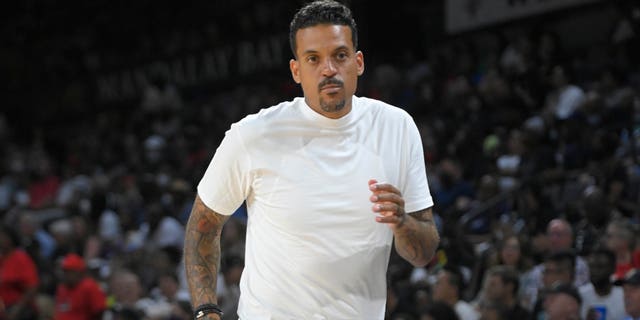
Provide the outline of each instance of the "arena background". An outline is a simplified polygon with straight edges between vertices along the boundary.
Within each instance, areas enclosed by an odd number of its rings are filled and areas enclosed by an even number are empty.
[[[21,137],[35,127],[45,128],[66,121],[80,121],[108,108],[128,108],[140,98],[144,87],[154,75],[161,75],[176,83],[187,99],[197,99],[203,95],[230,90],[240,83],[261,83],[275,81],[289,86],[288,60],[291,56],[286,36],[290,17],[303,1],[190,1],[182,3],[147,1],[124,2],[100,1],[58,1],[50,0],[6,3],[3,14],[0,66],[4,80],[5,114],[22,128]],[[380,63],[403,64],[409,59],[421,59],[428,56],[439,45],[461,39],[474,42],[481,51],[484,33],[499,30],[508,35],[524,28],[556,31],[566,50],[579,51],[591,46],[605,46],[618,18],[631,14],[631,1],[516,1],[460,1],[449,1],[451,11],[464,12],[468,15],[494,2],[513,7],[533,7],[532,11],[512,18],[507,10],[504,17],[495,17],[477,25],[469,24],[447,30],[447,6],[441,1],[349,1],[359,24],[360,47],[365,53],[368,70]],[[461,14],[452,18],[467,22],[470,17]],[[363,78],[371,80],[372,76],[368,71]],[[543,10],[535,9],[542,3]]]

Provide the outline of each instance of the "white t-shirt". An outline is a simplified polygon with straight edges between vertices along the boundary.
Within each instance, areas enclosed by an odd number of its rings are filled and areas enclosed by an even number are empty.
[[[198,194],[207,206],[219,214],[230,215],[246,198],[248,214],[245,266],[240,285],[239,316],[244,319],[383,319],[386,299],[386,273],[393,235],[388,226],[375,222],[368,184],[369,178],[391,183],[402,192],[407,213],[433,206],[427,182],[422,145],[417,127],[410,116],[403,110],[373,99],[353,97],[351,112],[339,119],[329,119],[315,112],[300,98],[265,109],[232,125],[215,154],[198,187]]]
[[[458,300],[454,306],[454,309],[460,320],[477,320],[480,318],[480,314],[471,304],[467,302],[462,300]],[[514,319],[517,320],[527,320],[525,319]]]
[[[583,301],[582,302],[581,313],[584,320],[589,309],[592,308],[604,313],[604,317],[597,319],[615,320],[624,318],[626,314],[625,312],[623,290],[620,286],[613,286],[609,295],[605,296],[600,296],[596,293],[592,283],[589,283],[579,287],[579,292]]]
[[[577,108],[584,102],[586,97],[583,90],[579,87],[575,85],[568,85],[560,91],[558,95],[557,100],[553,106],[553,110],[557,119],[564,120],[570,117]]]

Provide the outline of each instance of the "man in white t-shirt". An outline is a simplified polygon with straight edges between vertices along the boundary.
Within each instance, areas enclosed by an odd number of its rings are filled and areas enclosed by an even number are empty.
[[[612,285],[611,276],[615,273],[616,259],[615,254],[611,251],[607,249],[596,249],[588,255],[588,262],[590,273],[590,283],[584,285],[578,288],[582,299],[582,315],[583,319],[623,319],[625,314],[623,294],[623,288]]]
[[[260,111],[230,126],[198,186],[198,193],[187,225],[184,250],[186,271],[196,319],[220,319],[215,288],[221,251],[220,234],[223,224],[242,202],[246,200],[248,216],[244,271],[241,278],[238,314],[241,319],[384,319],[386,297],[386,273],[392,242],[401,256],[416,266],[424,266],[431,260],[439,241],[431,210],[433,204],[427,181],[422,145],[417,127],[406,111],[376,100],[354,96],[358,78],[364,71],[363,53],[358,51],[356,26],[349,9],[336,1],[316,1],[305,6],[296,13],[290,25],[290,44],[295,57],[290,62],[290,71],[295,82],[301,85],[304,96]]]
[[[585,102],[585,94],[582,88],[570,82],[570,79],[565,68],[561,66],[555,66],[552,70],[550,82],[554,89],[547,94],[545,105],[545,112],[551,117],[556,120],[565,120],[572,116]]]

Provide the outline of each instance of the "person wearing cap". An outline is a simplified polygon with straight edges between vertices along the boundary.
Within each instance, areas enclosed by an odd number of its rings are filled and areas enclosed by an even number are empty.
[[[628,316],[623,320],[640,320],[640,269],[632,269],[627,272],[623,278],[616,281],[614,284],[619,285],[623,287],[624,296],[624,300],[625,310]]]
[[[106,307],[106,295],[98,283],[91,277],[86,274],[86,266],[83,258],[76,254],[72,253],[66,255],[63,259],[60,266],[62,271],[62,281],[57,287],[55,297],[55,320],[83,320],[100,319]]]

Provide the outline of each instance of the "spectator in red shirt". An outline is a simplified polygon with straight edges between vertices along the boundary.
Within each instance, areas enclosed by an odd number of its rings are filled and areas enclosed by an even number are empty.
[[[19,237],[15,231],[5,226],[0,226],[0,298],[1,302],[0,311],[2,311],[0,315],[0,319],[17,320],[29,320],[36,319],[37,313],[34,302],[39,283],[39,279],[35,262],[24,250],[19,247],[20,242]]]
[[[616,268],[614,276],[615,279],[621,279],[632,269],[640,268],[640,252],[636,247],[636,235],[631,222],[626,218],[616,218],[609,222],[606,228],[604,239],[606,247],[614,252],[616,256]]]
[[[55,320],[85,320],[100,319],[106,307],[106,294],[96,281],[86,274],[86,266],[83,258],[76,254],[72,253],[66,255],[63,259],[61,264],[62,274],[62,282],[57,286],[55,298]]]

